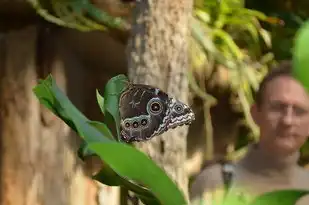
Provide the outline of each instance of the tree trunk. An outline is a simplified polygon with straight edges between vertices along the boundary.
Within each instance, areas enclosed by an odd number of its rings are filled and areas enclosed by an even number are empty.
[[[58,51],[54,50],[46,54],[40,48],[43,42],[38,37],[38,30],[36,26],[32,26],[27,28],[6,33],[4,37],[0,39],[0,138],[1,149],[0,168],[0,188],[1,192],[0,204],[11,205],[62,205],[77,204],[81,205],[86,204],[85,195],[85,179],[80,164],[76,162],[75,145],[73,137],[71,136],[69,128],[59,119],[44,107],[40,105],[32,90],[36,84],[38,77],[43,78],[46,72],[51,72],[63,90],[66,88],[66,78],[62,54],[52,55],[48,60],[50,63],[44,67],[47,55]]]
[[[83,169],[79,160],[77,160],[76,152],[79,142],[79,137],[61,120],[45,107],[41,105],[41,137],[43,138],[42,149],[48,163],[43,161],[45,169],[43,169],[45,193],[43,197],[43,205],[63,204],[86,205],[95,205],[93,195],[90,200],[87,195],[90,194],[87,189],[91,190],[92,186],[84,174]],[[49,28],[44,24],[39,26],[39,36],[36,47],[37,69],[39,78],[45,78],[51,72],[57,84],[79,108],[83,107],[82,101],[84,96],[79,92],[82,85],[83,68],[77,58],[64,46],[59,41],[57,33],[57,29]]]
[[[172,0],[146,0],[142,1],[137,1],[134,13],[133,22],[132,33],[127,47],[129,79],[135,83],[141,83],[155,86],[165,91],[172,96],[184,102],[188,102],[188,84],[186,74],[189,66],[188,59],[188,47],[187,43],[189,32],[188,28],[193,2],[192,0],[180,0],[176,2]],[[145,143],[137,143],[137,147],[144,151],[164,169],[168,174],[178,185],[187,197],[187,191],[188,181],[184,166],[186,158],[187,134],[187,126],[183,126],[154,138],[150,141]]]
[[[1,65],[0,70],[0,90],[0,109],[1,115],[0,119],[1,155],[1,188],[0,186],[1,194],[0,204],[13,205],[36,205],[41,203],[38,196],[42,194],[41,184],[43,180],[41,171],[42,167],[41,160],[42,155],[39,154],[41,142],[40,135],[40,120],[39,116],[40,110],[38,101],[34,97],[32,91],[33,86],[35,86],[37,79],[35,56],[36,34],[36,29],[32,27],[23,31],[11,32],[6,34],[0,41],[0,48],[1,54],[0,61]]]

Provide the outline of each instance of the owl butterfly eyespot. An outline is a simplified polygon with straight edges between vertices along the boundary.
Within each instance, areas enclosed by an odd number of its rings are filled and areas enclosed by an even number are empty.
[[[192,124],[190,123],[195,120],[195,116],[191,108],[184,103],[171,97],[166,93],[159,89],[148,85],[140,84],[135,84],[129,83],[125,90],[121,93],[119,101],[119,109],[121,121],[120,133],[122,141],[129,143],[135,141],[139,142],[142,141],[146,141],[165,132],[170,129],[173,129],[179,126]]]
[[[141,121],[141,125],[146,126],[148,122],[146,119],[142,119]]]
[[[174,106],[174,110],[178,113],[184,112],[183,111],[183,106],[179,104],[177,104]]]
[[[134,123],[133,121],[133,126],[134,128],[138,128],[139,124],[136,120]]]
[[[147,107],[147,112],[150,114],[157,115],[161,113],[163,108],[162,102],[161,102],[160,98],[152,98],[147,104],[146,109]]]

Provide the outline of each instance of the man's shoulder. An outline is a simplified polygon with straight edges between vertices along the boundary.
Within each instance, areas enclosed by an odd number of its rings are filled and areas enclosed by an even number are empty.
[[[218,163],[210,165],[206,167],[202,170],[202,172],[196,177],[200,179],[202,178],[209,179],[215,177],[219,177],[220,179],[221,175],[221,172],[223,167],[222,164]]]
[[[299,167],[299,171],[302,176],[308,178],[309,180],[309,167]]]
[[[199,195],[205,191],[210,191],[220,187],[223,183],[222,172],[222,165],[219,163],[215,163],[204,168],[195,178],[192,183],[190,187],[190,194],[193,195]]]
[[[309,164],[308,164],[304,166],[303,167],[304,171],[308,173],[309,175]]]

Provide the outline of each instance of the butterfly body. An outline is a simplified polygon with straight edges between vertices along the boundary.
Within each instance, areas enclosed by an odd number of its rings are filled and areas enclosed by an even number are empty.
[[[144,141],[148,140],[169,130],[185,124],[190,124],[195,118],[191,108],[183,103],[171,97],[160,89],[148,85],[138,84],[130,84],[122,93],[119,100],[119,106],[121,122],[120,121],[121,129],[120,134],[123,141],[127,142],[140,141]]]

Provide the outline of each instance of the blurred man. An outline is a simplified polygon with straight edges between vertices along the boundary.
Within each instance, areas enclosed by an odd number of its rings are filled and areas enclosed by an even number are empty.
[[[309,172],[297,164],[299,157],[299,150],[306,141],[309,135],[309,95],[299,82],[292,77],[291,70],[292,67],[290,62],[283,62],[275,69],[268,74],[261,83],[258,91],[255,97],[255,103],[251,109],[251,114],[260,131],[260,139],[258,143],[251,146],[246,156],[235,164],[233,170],[232,183],[232,187],[238,187],[247,192],[255,195],[259,195],[266,192],[283,189],[305,189],[309,190]],[[222,165],[216,164],[205,169],[197,176],[190,189],[191,199],[195,199],[202,196],[204,192],[213,190],[222,187],[223,184]],[[309,205],[309,198],[305,197],[296,204]]]

